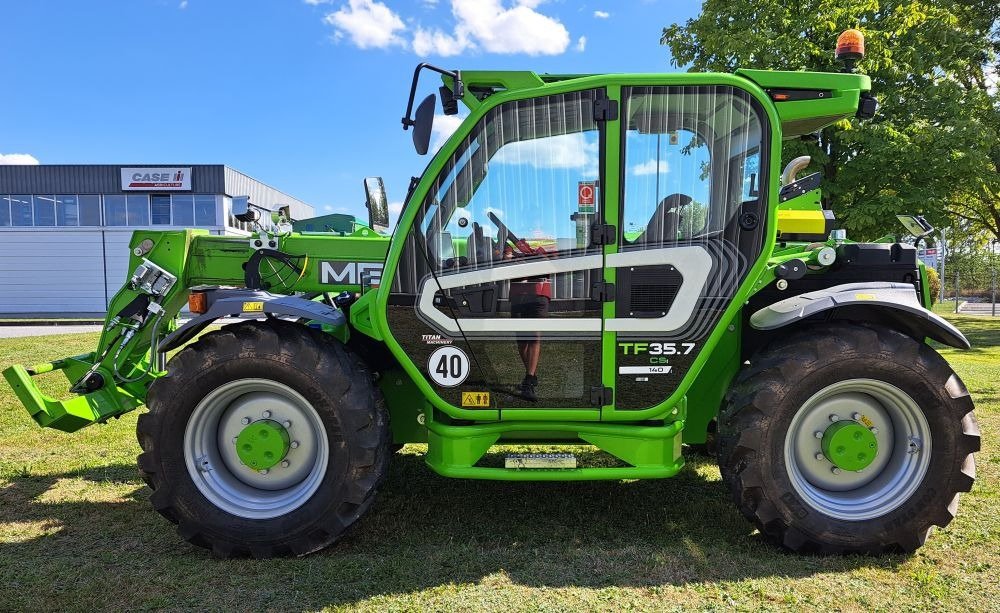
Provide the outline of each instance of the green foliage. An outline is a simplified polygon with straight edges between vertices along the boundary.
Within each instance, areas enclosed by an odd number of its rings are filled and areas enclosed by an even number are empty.
[[[932,305],[936,302],[940,294],[941,284],[940,276],[935,268],[927,268],[926,270],[927,280],[929,287],[930,296]]]
[[[832,53],[838,33],[848,28],[860,28],[866,36],[867,55],[858,68],[871,76],[880,105],[878,117],[862,126],[854,119],[826,128],[813,139],[787,142],[781,154],[785,162],[803,153],[813,156],[813,167],[824,172],[824,204],[833,208],[852,237],[869,239],[884,234],[896,213],[922,213],[937,226],[950,226],[956,219],[1000,237],[1000,98],[996,86],[997,68],[1000,64],[1000,5],[994,0],[945,1],[941,0],[804,0],[796,3],[776,0],[705,0],[699,17],[664,28],[660,42],[671,50],[674,64],[696,70],[732,71],[737,68],[840,71]]]

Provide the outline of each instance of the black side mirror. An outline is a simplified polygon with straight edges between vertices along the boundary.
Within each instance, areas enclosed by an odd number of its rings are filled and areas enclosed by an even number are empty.
[[[415,149],[418,155],[425,155],[429,149],[430,139],[432,131],[436,101],[436,95],[430,94],[421,102],[416,111],[414,121],[414,129],[412,138]]]
[[[234,196],[232,199],[232,214],[239,221],[251,223],[259,219],[259,211],[250,208],[249,196]]]
[[[364,179],[364,186],[366,194],[366,204],[369,214],[369,226],[378,232],[384,232],[388,230],[389,224],[389,219],[387,198],[383,181],[381,177],[369,177]]]

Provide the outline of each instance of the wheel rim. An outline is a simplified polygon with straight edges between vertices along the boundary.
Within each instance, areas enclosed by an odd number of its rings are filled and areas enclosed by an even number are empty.
[[[286,385],[268,379],[241,379],[220,386],[204,397],[195,408],[186,426],[184,438],[184,458],[189,473],[198,490],[217,507],[236,516],[254,519],[267,519],[287,514],[304,504],[318,489],[325,475],[329,459],[329,446],[325,428],[318,413],[304,397]],[[243,463],[237,443],[246,441],[249,428],[265,426],[273,432],[287,436],[288,444],[280,447],[283,456],[265,464],[268,468],[257,470]]]
[[[886,382],[872,379],[850,379],[833,384],[821,390],[808,399],[794,416],[787,432],[784,447],[785,466],[793,487],[809,506],[824,514],[838,519],[860,521],[882,516],[897,508],[912,496],[927,473],[931,456],[930,430],[925,416],[915,400],[900,389]],[[832,453],[828,445],[831,435],[857,431],[855,424],[845,429],[842,420],[857,422],[874,435],[876,456],[865,458],[863,470],[845,470],[831,460]],[[868,443],[871,436],[867,435],[862,441]]]

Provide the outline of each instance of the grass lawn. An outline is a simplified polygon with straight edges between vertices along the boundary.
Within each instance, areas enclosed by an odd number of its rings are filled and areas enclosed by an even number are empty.
[[[350,536],[333,548],[303,559],[220,561],[181,540],[172,525],[153,511],[134,464],[139,448],[134,436],[136,412],[106,426],[96,426],[72,435],[39,429],[3,382],[0,386],[0,608],[18,610],[155,608],[300,610],[320,608],[510,610],[699,608],[703,609],[818,608],[833,610],[1000,609],[1000,499],[1000,320],[949,316],[971,338],[972,352],[944,351],[975,396],[983,443],[975,489],[963,497],[958,516],[947,529],[937,531],[916,555],[821,557],[792,555],[765,543],[731,505],[712,459],[693,455],[679,477],[662,481],[532,484],[448,480],[435,475],[423,465],[420,446],[409,446],[393,460],[388,480],[375,506]],[[13,362],[32,363],[91,350],[97,335],[83,334],[0,340],[0,369]],[[56,397],[65,393],[65,381],[59,374],[43,376],[44,389]]]

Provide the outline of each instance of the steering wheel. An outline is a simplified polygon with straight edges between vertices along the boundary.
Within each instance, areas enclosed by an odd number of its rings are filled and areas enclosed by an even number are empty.
[[[505,245],[508,241],[521,252],[526,255],[536,255],[536,251],[530,247],[527,242],[517,236],[491,211],[486,214],[491,222],[498,227],[500,238],[500,243]]]

